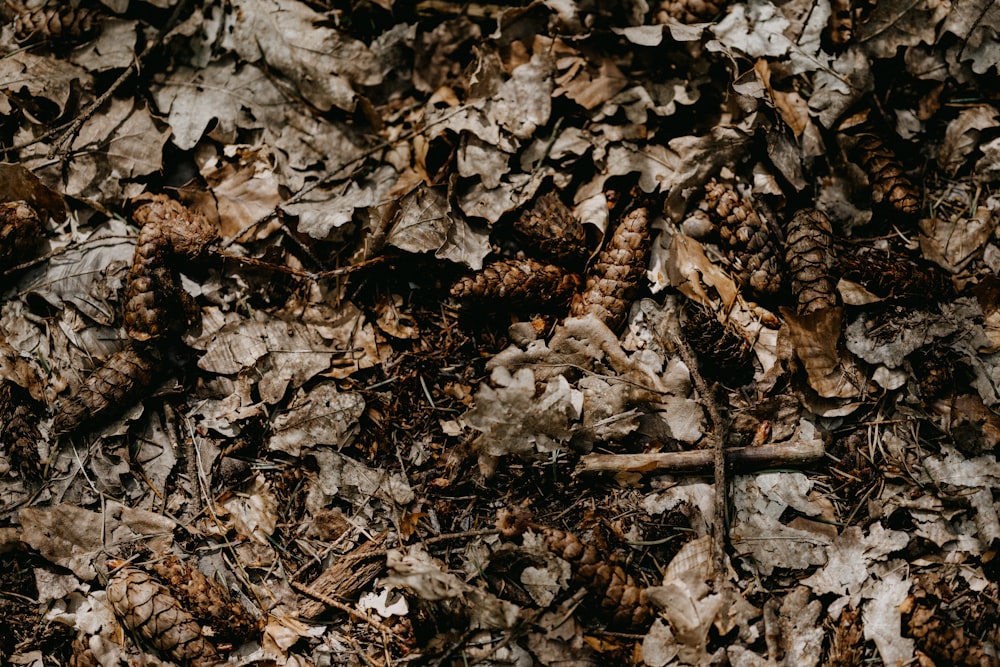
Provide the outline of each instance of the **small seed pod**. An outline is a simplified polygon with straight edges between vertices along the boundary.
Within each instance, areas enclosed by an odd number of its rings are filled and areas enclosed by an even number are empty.
[[[165,586],[137,568],[125,567],[113,576],[106,589],[108,601],[124,626],[150,645],[181,664],[205,666],[218,663],[219,658],[217,651],[204,635],[201,627],[170,593]]]
[[[566,301],[579,288],[580,280],[578,275],[566,272],[560,267],[528,259],[506,259],[493,262],[484,267],[480,273],[463,278],[452,286],[451,293],[454,297],[483,300],[506,300],[528,304]]]
[[[37,446],[42,437],[36,425],[40,418],[39,406],[24,389],[10,381],[0,380],[0,448],[5,449],[13,464],[24,474],[37,473],[41,467]]]
[[[163,194],[156,194],[138,204],[133,212],[133,220],[145,229],[151,226],[156,228],[159,234],[165,237],[172,252],[185,259],[194,260],[204,255],[209,246],[218,241],[218,231],[205,216],[184,206],[179,202]]]
[[[699,206],[718,225],[720,246],[725,254],[737,282],[758,296],[773,295],[781,289],[782,275],[778,248],[768,227],[755,210],[751,201],[741,195],[730,183],[720,182],[713,178],[706,184],[704,197]]]
[[[90,424],[135,402],[153,385],[156,371],[160,365],[159,359],[149,351],[141,351],[131,346],[110,357],[87,378],[74,395],[62,405],[53,422],[53,431],[58,434],[71,432],[86,424]]]
[[[797,301],[798,314],[806,314],[837,305],[836,280],[832,274],[835,261],[832,239],[832,226],[826,215],[814,209],[804,209],[797,212],[789,223],[785,235],[785,258],[791,280],[791,290]]]
[[[572,264],[584,258],[587,253],[585,229],[555,192],[551,191],[537,198],[532,208],[524,212],[514,224],[515,230],[524,237],[531,249],[541,256],[563,265]]]
[[[588,271],[584,291],[576,296],[571,305],[571,316],[580,317],[592,314],[599,318],[612,330],[617,329],[622,323],[634,298],[646,269],[649,252],[649,208],[638,207],[626,214],[601,252]]]
[[[15,5],[19,12],[14,18],[15,38],[21,43],[37,42],[47,39],[64,43],[74,43],[88,40],[98,31],[101,15],[93,10],[68,6],[56,7],[45,6],[31,10]]]
[[[36,210],[31,205],[24,201],[13,201],[0,204],[0,270],[24,260],[24,255],[37,245],[41,239],[43,229],[42,222]]]
[[[913,216],[919,212],[921,204],[921,193],[917,186],[906,176],[901,162],[896,154],[885,142],[871,123],[865,123],[851,133],[857,135],[855,152],[869,178],[871,184],[873,204],[890,206],[896,211],[907,216]]]

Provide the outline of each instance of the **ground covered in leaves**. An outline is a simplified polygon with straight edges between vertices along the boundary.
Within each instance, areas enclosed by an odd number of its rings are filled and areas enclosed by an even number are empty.
[[[1000,175],[1000,6],[980,0],[723,2],[542,0],[521,6],[394,0],[109,0],[68,4],[21,0],[0,7],[0,308],[0,662],[23,665],[703,665],[999,665],[1000,433],[1000,199],[992,194]]]

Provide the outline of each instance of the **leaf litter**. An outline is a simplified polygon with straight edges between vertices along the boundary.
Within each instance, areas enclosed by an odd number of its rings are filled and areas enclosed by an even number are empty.
[[[832,2],[632,3],[600,9],[576,1],[509,6],[244,0],[216,3],[135,0],[66,11],[44,1],[5,4],[0,56],[0,193],[11,210],[37,214],[0,220],[0,548],[15,566],[2,573],[0,608],[12,631],[0,657],[15,664],[606,664],[686,665],[997,664],[998,463],[1000,380],[998,201],[997,9],[988,2]],[[166,195],[209,224],[220,240],[199,256],[138,247],[142,194]],[[579,224],[570,248],[543,269],[578,297],[540,293],[543,248],[566,247],[523,224],[537,200]],[[798,213],[829,218],[823,243],[788,223]],[[136,302],[163,322],[155,337],[136,336]],[[248,636],[222,641],[230,614],[247,617]],[[135,258],[148,260],[142,290],[130,288]],[[462,299],[461,281],[476,282],[490,299]],[[513,275],[498,268],[518,265],[521,285],[486,284]],[[585,472],[596,455],[614,475]],[[790,452],[824,451],[804,463]]]

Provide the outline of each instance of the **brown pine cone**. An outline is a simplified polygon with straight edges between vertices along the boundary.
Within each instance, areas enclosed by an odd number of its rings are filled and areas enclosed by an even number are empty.
[[[873,124],[866,122],[850,132],[857,136],[854,151],[870,180],[872,191],[872,200],[874,204],[889,206],[903,215],[912,216],[919,212],[921,204],[921,194],[919,189],[906,175],[900,160],[879,134]]]
[[[588,271],[585,289],[573,299],[570,311],[571,317],[581,317],[592,314],[602,320],[610,329],[615,330],[622,324],[646,270],[646,265],[650,250],[649,208],[639,206],[624,216],[606,245]]]
[[[153,562],[149,567],[165,584],[181,605],[202,623],[211,627],[214,631],[214,636],[227,641],[242,642],[260,632],[260,623],[238,602],[233,600],[225,589],[196,568],[192,567],[177,556],[170,556],[164,559]]]
[[[739,194],[732,184],[721,182],[713,178],[706,184],[704,197],[698,208],[707,212],[719,229],[720,247],[725,254],[736,281],[757,296],[773,295],[780,290],[782,277],[779,250],[766,224],[756,212],[751,201]]]
[[[1000,662],[985,651],[983,643],[979,638],[965,631],[959,618],[947,618],[947,613],[936,605],[930,605],[931,599],[911,598],[904,603],[904,610],[908,612],[908,618],[906,623],[908,636],[913,638],[918,648],[938,664],[974,667],[1000,664]]]
[[[690,304],[684,311],[681,328],[682,333],[697,356],[699,369],[703,375],[717,380],[742,382],[751,378],[753,369],[751,356],[752,348],[748,341],[736,331],[719,321],[713,312],[697,304]]]
[[[124,626],[173,660],[185,665],[200,666],[214,665],[220,660],[216,650],[204,635],[202,629],[194,619],[168,591],[164,585],[158,582],[142,571],[132,567],[125,567],[113,576],[106,589],[107,599]]]
[[[578,275],[566,272],[560,267],[528,259],[502,259],[486,265],[480,273],[460,279],[450,290],[451,295],[456,297],[483,300],[494,300],[501,299],[528,304],[566,301],[578,288],[581,281]]]
[[[63,404],[55,416],[52,430],[58,434],[71,432],[86,424],[90,424],[135,402],[153,385],[156,372],[160,365],[159,359],[149,351],[139,351],[133,345],[111,356],[87,378],[74,395]]]
[[[524,212],[514,224],[515,230],[522,235],[532,251],[561,265],[573,264],[585,257],[587,253],[585,229],[554,191],[550,191],[536,199],[534,206]]]
[[[603,613],[610,614],[611,622],[616,627],[639,628],[649,625],[652,615],[646,600],[644,588],[618,564],[604,557],[593,543],[584,543],[573,533],[554,528],[535,526],[545,540],[550,551],[570,563],[574,571],[574,580],[587,589],[596,601]]]
[[[41,417],[39,407],[26,390],[10,381],[0,380],[0,444],[6,451],[13,465],[19,469],[22,474],[37,474],[40,469],[40,460],[37,445],[42,438],[36,425]]]
[[[791,290],[797,301],[797,313],[806,314],[837,305],[836,280],[831,273],[835,262],[831,224],[826,215],[814,209],[804,209],[797,212],[788,224],[785,236],[785,259],[791,280]]]
[[[37,245],[41,239],[43,228],[42,222],[36,210],[25,201],[13,201],[0,204],[0,270],[24,261],[24,255]]]
[[[59,42],[70,43],[85,41],[93,36],[98,31],[101,14],[90,9],[67,6],[55,7],[44,6],[30,10],[23,7],[16,7],[20,10],[14,19],[15,37],[20,43],[30,43],[48,39]]]
[[[163,194],[156,194],[147,199],[139,202],[133,212],[133,220],[144,229],[152,226],[165,237],[171,251],[181,258],[193,260],[203,256],[211,245],[218,241],[218,231],[206,217],[200,213],[189,209],[179,202]]]
[[[172,319],[170,299],[179,288],[171,270],[167,267],[170,245],[166,235],[159,225],[146,225],[140,231],[133,257],[133,263],[127,275],[123,308],[126,333],[134,340],[144,341],[163,337],[171,327]]]
[[[689,24],[711,21],[719,15],[726,3],[721,0],[664,0],[660,5],[654,17],[655,22],[662,24],[666,23],[667,17],[672,18],[682,23]]]
[[[851,253],[840,251],[836,258],[836,274],[842,278],[855,282],[882,299],[906,302],[910,301],[945,300],[954,294],[954,285],[948,276],[936,266],[928,264],[920,265],[906,257],[890,254],[870,248],[860,248]]]

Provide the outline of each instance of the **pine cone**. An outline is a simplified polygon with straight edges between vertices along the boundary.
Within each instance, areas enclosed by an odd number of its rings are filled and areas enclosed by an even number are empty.
[[[720,14],[726,3],[721,0],[714,1],[710,0],[663,0],[654,18],[657,23],[665,24],[668,17],[685,24],[689,24],[712,21]]]
[[[0,445],[4,446],[11,461],[24,475],[32,473],[37,474],[40,469],[40,460],[37,445],[42,438],[36,425],[40,418],[39,406],[24,389],[10,381],[0,380]]]
[[[908,635],[913,638],[919,649],[938,664],[977,667],[988,665],[997,665],[998,661],[984,650],[983,642],[977,637],[965,632],[960,619],[950,619],[945,617],[946,612],[935,605],[930,605],[931,599],[910,599],[906,603],[909,613],[907,624]]]
[[[42,222],[36,210],[25,201],[13,201],[0,204],[0,270],[23,261],[24,255],[37,245],[41,238],[43,229]]]
[[[186,207],[180,203],[163,194],[157,194],[137,204],[132,216],[134,221],[145,229],[153,225],[167,240],[171,252],[184,259],[194,260],[204,255],[210,245],[218,241],[218,232],[214,225],[203,215]]]
[[[493,262],[484,267],[480,273],[462,279],[452,286],[451,293],[454,297],[484,300],[506,299],[515,302],[536,304],[553,301],[557,302],[566,300],[579,288],[580,280],[578,275],[566,272],[560,267],[528,259],[506,259]]]
[[[99,29],[100,13],[84,8],[75,8],[70,6],[54,7],[45,6],[30,10],[21,7],[14,20],[15,38],[22,43],[29,43],[48,39],[59,42],[70,43],[85,41],[93,36]]]
[[[170,328],[173,320],[170,302],[180,288],[172,272],[167,266],[170,244],[162,228],[157,225],[146,225],[140,231],[133,257],[133,262],[126,279],[124,306],[124,323],[127,335],[136,341],[146,341],[164,336]]]
[[[639,207],[625,215],[608,242],[588,271],[584,291],[576,296],[571,305],[570,316],[581,317],[592,314],[599,318],[612,330],[616,329],[622,324],[645,272],[649,251],[649,208]]]
[[[202,623],[213,628],[215,636],[221,639],[241,642],[258,633],[261,629],[258,621],[250,615],[242,605],[232,599],[224,588],[197,569],[191,566],[176,556],[170,556],[165,559],[156,561],[149,566],[162,580],[181,605],[188,610]]]
[[[757,213],[749,200],[739,194],[731,184],[718,182],[714,177],[706,184],[704,199],[699,205],[719,227],[720,246],[725,254],[737,282],[742,286],[746,286],[757,296],[773,295],[781,289],[781,269],[778,249],[767,226]]]
[[[638,628],[647,627],[653,615],[646,601],[644,588],[618,564],[604,557],[594,544],[581,542],[575,534],[555,528],[535,526],[543,536],[550,551],[570,563],[574,570],[574,580],[586,588],[597,601],[602,612],[611,615],[611,623],[616,627]]]
[[[200,626],[194,619],[167,590],[165,586],[136,568],[124,567],[112,578],[107,587],[107,598],[123,625],[155,648],[181,664],[198,666],[215,664],[220,660],[216,650],[204,635]]]
[[[839,252],[836,258],[836,272],[840,277],[860,284],[867,290],[883,299],[905,302],[910,301],[945,300],[954,294],[954,286],[949,277],[937,267],[929,264],[919,265],[906,257],[888,254],[871,248],[859,248],[854,253]]]
[[[831,274],[835,260],[832,240],[832,227],[828,218],[821,212],[814,209],[803,209],[795,214],[787,227],[785,245],[785,259],[791,279],[791,290],[797,301],[798,314],[806,314],[837,305],[836,280]]]
[[[539,255],[562,265],[574,264],[587,255],[586,230],[553,190],[537,198],[533,207],[523,213],[514,226],[515,230],[522,235],[531,247],[531,251],[536,251]]]
[[[66,401],[56,415],[53,424],[53,431],[58,434],[67,433],[132,404],[153,385],[155,374],[160,364],[159,360],[148,351],[139,351],[133,345],[114,354],[91,374],[78,389],[75,395]]]
[[[902,215],[913,216],[919,212],[921,204],[921,193],[915,184],[905,175],[903,167],[895,152],[887,145],[871,123],[866,122],[851,132],[857,136],[855,152],[870,180],[872,191],[872,199],[875,204],[890,206]]]
[[[685,308],[681,327],[683,335],[697,356],[701,373],[713,379],[741,382],[752,378],[752,349],[748,341],[736,331],[719,321],[715,314],[701,306],[693,304]]]

